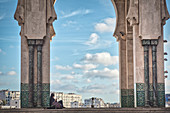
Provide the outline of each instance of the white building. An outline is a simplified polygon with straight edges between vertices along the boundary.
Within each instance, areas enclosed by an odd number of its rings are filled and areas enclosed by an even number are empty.
[[[76,100],[75,102],[71,102],[71,108],[78,108],[79,106],[79,104]]]
[[[9,101],[13,100],[17,101],[17,105],[18,103],[17,108],[19,106],[20,108],[20,101],[19,103],[20,97],[20,92],[18,91],[14,91],[4,90],[0,90],[0,100],[1,100],[6,103],[4,104],[7,106],[12,106],[10,104],[12,103]],[[16,105],[15,104],[15,106],[16,106]]]
[[[16,108],[20,108],[20,100],[10,100],[10,106],[12,106]]]
[[[166,107],[170,107],[170,94],[166,94],[165,98],[166,97],[165,99],[166,101],[165,105],[166,103]]]
[[[71,93],[65,94],[62,92],[52,92],[50,93],[54,93],[55,97],[54,95],[55,100],[56,98],[58,102],[59,101],[62,100],[63,102],[63,106],[67,108],[71,108],[72,104],[71,106],[72,102],[78,102],[78,106],[79,108],[82,104],[82,96],[80,95],[74,94],[76,93]]]
[[[88,108],[92,108],[91,107],[93,104],[94,108],[101,108],[106,107],[104,102],[103,99],[99,98],[95,98],[93,97],[89,99],[85,99],[84,102],[84,107]]]

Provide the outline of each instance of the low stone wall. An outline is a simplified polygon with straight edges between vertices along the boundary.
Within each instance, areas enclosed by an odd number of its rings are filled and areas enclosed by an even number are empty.
[[[170,113],[170,108],[111,108],[89,109],[90,108],[86,109],[79,108],[77,109],[2,109],[1,108],[0,113]]]

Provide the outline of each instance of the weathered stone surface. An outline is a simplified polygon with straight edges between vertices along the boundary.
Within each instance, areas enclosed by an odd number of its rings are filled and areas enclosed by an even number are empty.
[[[133,107],[134,105],[134,93],[134,83],[138,86],[144,84],[144,93],[139,91],[141,87],[136,87],[137,98],[141,96],[144,102],[137,99],[137,106],[146,106],[147,101],[153,101],[154,90],[150,91],[150,84],[158,89],[158,96],[161,96],[158,99],[158,107],[164,107],[164,98],[165,94],[164,81],[164,60],[163,51],[164,53],[163,44],[163,26],[170,17],[166,6],[166,0],[111,0],[114,6],[116,13],[116,27],[114,35],[119,43],[119,63],[120,77],[121,101],[122,107]],[[35,86],[41,87],[40,80],[42,84],[42,97],[44,97],[42,101],[42,106],[44,107],[48,106],[50,87],[50,41],[55,34],[52,23],[57,17],[55,12],[54,7],[55,0],[18,0],[17,8],[14,17],[18,22],[21,27],[21,69],[21,87],[22,91],[21,93],[22,97],[26,97],[26,100],[22,98],[21,102],[24,107],[28,107],[28,95],[33,95],[30,100],[36,101],[39,97],[36,95],[36,91],[40,92],[39,88],[37,90]],[[158,39],[158,44],[155,49],[157,49],[157,53],[152,51],[154,39]],[[24,90],[24,84],[27,84],[28,88],[30,92]],[[41,54],[38,48],[41,44],[42,48],[42,52]],[[152,78],[156,76],[158,80]],[[126,97],[123,92],[127,92]],[[42,45],[40,39],[43,40]],[[160,84],[157,86],[153,84]],[[30,39],[35,41],[29,41]],[[29,48],[32,52],[29,52]]]
[[[0,110],[1,113],[169,113],[170,111],[170,109],[168,108],[108,108],[92,109],[85,109],[80,108],[76,109],[21,109],[5,110]]]
[[[25,86],[29,85],[28,86],[29,92],[25,90],[21,90],[21,106],[22,108],[33,107],[42,107],[48,107],[49,105],[50,87],[42,87],[47,85],[43,85],[45,84],[49,84],[46,86],[50,86],[50,41],[55,34],[53,27],[53,23],[57,18],[57,16],[55,12],[54,7],[55,0],[18,0],[18,3],[16,11],[14,17],[18,22],[18,23],[21,27],[21,34],[20,32],[21,38],[21,89]],[[41,90],[46,90],[44,91]]]
[[[163,26],[170,17],[167,8],[166,4],[166,0],[129,0],[112,0],[113,4],[115,8],[117,18],[116,29],[114,35],[120,43],[119,48],[120,56],[119,54],[120,66],[120,88],[123,89],[133,88],[134,84],[145,84],[144,87],[146,93],[138,91],[140,87],[136,87],[137,101],[137,106],[145,106],[146,101],[153,101],[152,97],[155,91],[149,91],[149,84],[152,84],[156,90],[158,86],[154,84],[164,84],[164,56],[163,51],[164,53],[163,44]],[[156,47],[157,53],[153,52],[152,48],[155,43],[155,39],[159,40]],[[158,106],[164,106],[164,104],[160,104],[164,99],[159,99]],[[121,45],[123,39],[126,44],[126,48]],[[137,98],[142,96],[142,100],[146,100],[145,102],[141,101]],[[159,92],[162,98],[164,90],[161,92]],[[123,65],[122,64],[126,65],[126,69]],[[134,83],[132,81],[134,77]],[[148,106],[154,106],[151,104]],[[146,40],[148,41],[141,41]],[[123,56],[120,55],[127,55]],[[122,58],[127,58],[125,59]]]
[[[161,0],[139,0],[139,16],[140,14],[139,19],[140,23],[139,24],[139,36],[143,39],[158,39],[161,35],[161,22],[162,24],[161,17],[161,7],[160,3],[161,5]]]

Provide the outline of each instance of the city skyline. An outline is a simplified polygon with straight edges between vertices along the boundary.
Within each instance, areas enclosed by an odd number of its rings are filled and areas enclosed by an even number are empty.
[[[103,98],[105,102],[119,102],[119,76],[118,43],[114,37],[112,37],[116,23],[116,17],[115,13],[114,8],[110,0],[88,0],[88,2],[82,2],[85,0],[56,0],[55,8],[58,18],[54,23],[54,27],[56,34],[51,43],[51,52],[50,61],[51,65],[50,70],[51,82],[51,91],[64,92],[71,92],[81,94],[85,98],[96,96],[100,98]],[[20,69],[21,63],[20,54],[20,39],[21,39],[19,35],[20,29],[17,24],[13,17],[17,4],[17,0],[0,0],[0,66],[0,89],[20,90]],[[165,46],[165,51],[170,55],[170,32],[167,30],[170,29],[170,19],[165,26],[164,37],[169,42]],[[170,86],[170,75],[166,80],[166,93],[170,93],[170,88],[167,87]],[[165,63],[165,70],[170,70],[170,63],[169,61]],[[167,1],[168,9],[170,9],[170,1]],[[169,58],[169,55],[164,57]]]

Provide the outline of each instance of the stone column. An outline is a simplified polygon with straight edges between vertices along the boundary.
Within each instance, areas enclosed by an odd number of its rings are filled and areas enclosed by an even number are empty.
[[[29,54],[29,87],[28,85],[29,93],[28,104],[29,106],[27,107],[34,107],[33,101],[34,93],[33,95],[34,81],[34,50],[35,40],[28,40]]]
[[[149,107],[150,105],[149,104],[150,100],[149,95],[149,50],[150,40],[142,40],[142,42],[144,49],[144,76],[145,80],[144,78],[145,82],[145,107]]]
[[[55,34],[54,28],[53,27],[53,23],[57,18],[57,16],[54,7],[55,0],[18,0],[18,2],[16,10],[14,17],[18,22],[19,26],[21,26],[21,67],[21,106],[22,108],[35,107],[49,107],[50,87],[50,41]],[[39,40],[43,40],[43,47],[42,44],[37,44]],[[28,40],[28,45],[27,43]]]
[[[42,90],[42,48],[43,40],[36,40],[37,48],[37,107],[42,107],[42,94],[41,96]]]
[[[128,83],[126,71],[126,40],[120,39],[119,42],[119,63],[120,61],[119,66],[119,76],[120,74],[119,78],[120,82],[119,85],[120,83],[120,88],[121,94],[120,92],[121,100],[120,98],[121,102],[121,107],[128,107]]]
[[[163,25],[162,28],[162,35],[160,39],[159,37],[157,48],[157,93],[158,97],[157,95],[158,103],[158,107],[165,107],[165,79],[163,75],[164,75],[164,44],[163,39],[164,41],[163,34]]]
[[[157,97],[157,50],[158,40],[151,40],[152,52],[152,73],[153,77],[152,75],[153,89],[153,106],[156,107],[158,106]]]
[[[131,33],[127,35],[126,44],[126,68],[127,72],[126,70],[128,85],[127,83],[128,89],[128,107],[134,107],[134,79],[133,64],[133,34]]]

